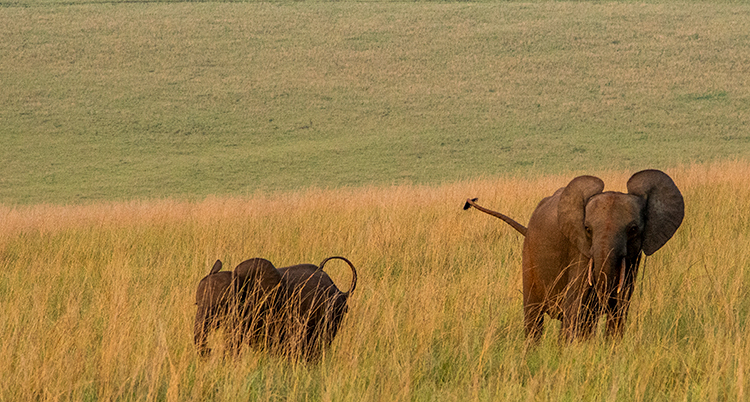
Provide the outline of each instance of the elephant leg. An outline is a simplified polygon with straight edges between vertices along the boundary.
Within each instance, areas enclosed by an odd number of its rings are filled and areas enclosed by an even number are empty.
[[[627,312],[616,312],[608,314],[606,336],[619,339],[623,337],[624,331],[624,324],[627,316]]]
[[[563,320],[562,328],[560,334],[560,341],[563,343],[568,343],[574,340],[585,340],[591,338],[596,327],[596,315],[583,314],[569,318],[565,317]]]
[[[544,310],[540,303],[531,303],[524,306],[524,324],[526,339],[534,343],[538,343],[541,339],[544,323]]]
[[[203,308],[199,308],[196,314],[194,326],[194,343],[200,356],[207,356],[211,351],[207,346],[207,337],[212,325],[212,318],[207,310]]]
[[[320,361],[323,355],[332,343],[338,329],[336,323],[331,315],[326,314],[322,320],[316,320],[308,323],[306,345],[307,362],[316,362]]]
[[[594,293],[586,292],[578,296],[571,298],[569,302],[568,307],[564,312],[563,323],[561,333],[561,341],[570,342],[577,339],[583,340],[588,339],[593,335],[595,330],[599,313]]]
[[[240,310],[233,306],[229,309],[224,321],[225,341],[228,353],[234,355],[238,355],[239,353],[245,337],[244,325],[240,314]]]
[[[226,354],[233,355],[238,355],[242,344],[241,337],[236,327],[226,327],[225,330],[225,336]]]
[[[576,338],[584,340],[589,339],[594,335],[597,324],[597,319],[598,315],[588,311],[587,311],[579,317],[575,326],[575,334]]]
[[[242,319],[242,325],[243,343],[251,347],[263,349],[271,349],[274,345],[278,344],[278,337],[279,325],[271,312],[267,310],[244,315]]]
[[[301,353],[303,359],[310,363],[319,361],[320,356],[320,346],[319,342],[320,336],[320,328],[318,328],[312,323],[308,323],[302,343],[302,348]]]

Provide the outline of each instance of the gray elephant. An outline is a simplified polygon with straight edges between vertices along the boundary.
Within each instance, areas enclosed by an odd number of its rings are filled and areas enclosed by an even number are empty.
[[[539,203],[532,215],[527,228],[505,215],[479,206],[474,199],[467,200],[464,209],[472,207],[501,219],[525,236],[522,255],[523,280],[524,322],[527,339],[538,340],[543,328],[545,314],[562,321],[561,338],[568,340],[590,337],[601,314],[607,314],[607,335],[622,336],[642,253],[651,255],[663,246],[673,235],[681,224],[684,216],[684,200],[678,188],[669,176],[659,170],[645,170],[632,175],[627,184],[628,194],[603,190],[604,184],[601,179],[591,176],[580,176]]]

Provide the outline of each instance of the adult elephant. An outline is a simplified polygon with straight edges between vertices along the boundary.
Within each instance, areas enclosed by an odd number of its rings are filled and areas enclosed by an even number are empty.
[[[525,236],[522,255],[524,312],[524,324],[527,338],[538,340],[543,328],[545,314],[562,321],[562,338],[567,340],[590,337],[600,316],[607,314],[607,335],[622,336],[642,252],[649,256],[663,246],[675,233],[684,218],[684,200],[678,188],[669,176],[659,170],[644,170],[632,175],[627,184],[628,193],[604,191],[604,184],[601,179],[591,176],[576,177],[566,186],[540,202],[531,217],[527,228],[505,215],[479,206],[474,199],[467,200],[464,210],[472,206],[503,220]]]

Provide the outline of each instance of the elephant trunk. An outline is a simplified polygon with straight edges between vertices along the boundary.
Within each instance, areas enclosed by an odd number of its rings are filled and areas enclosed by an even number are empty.
[[[627,269],[628,265],[627,260],[626,253],[622,252],[619,253],[612,250],[605,253],[594,253],[590,259],[588,265],[587,274],[588,286],[597,288],[597,293],[605,298],[613,292],[619,295],[625,285]]]

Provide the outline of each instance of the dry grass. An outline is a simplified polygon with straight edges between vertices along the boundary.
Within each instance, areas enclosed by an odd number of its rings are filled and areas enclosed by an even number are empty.
[[[601,339],[560,348],[556,342],[556,326],[546,332],[540,347],[524,350],[522,325],[520,255],[522,239],[511,228],[481,213],[460,210],[466,197],[477,196],[486,205],[526,222],[537,202],[572,177],[476,180],[433,187],[402,186],[331,191],[313,190],[274,197],[210,198],[195,203],[164,200],[70,206],[0,207],[0,371],[0,400],[431,400],[743,400],[749,391],[747,370],[750,346],[746,338],[750,265],[750,164],[742,161],[671,169],[669,173],[682,189],[687,205],[685,222],[666,247],[647,259],[638,282],[625,338],[617,344]],[[319,366],[307,367],[249,351],[237,360],[198,360],[191,341],[195,286],[218,257],[230,268],[248,257],[264,256],[279,266],[319,261],[336,253],[352,260],[360,272],[359,284],[350,301],[350,312],[333,346]],[[621,190],[631,172],[597,172],[611,188]],[[345,288],[351,279],[345,264],[330,263],[329,270],[336,283]]]

